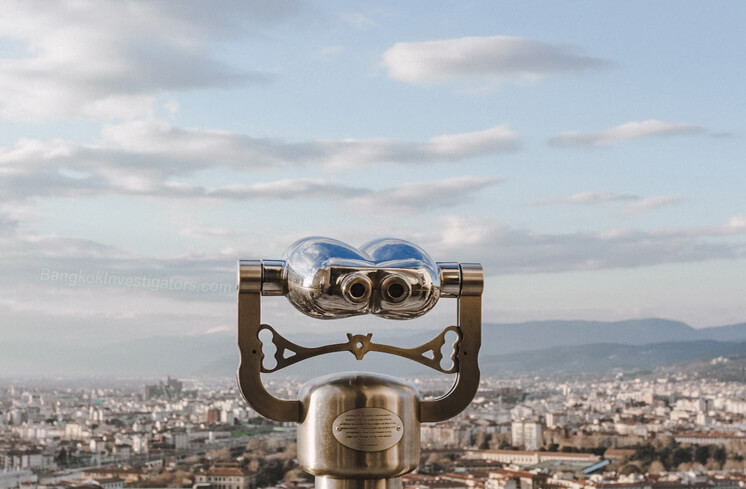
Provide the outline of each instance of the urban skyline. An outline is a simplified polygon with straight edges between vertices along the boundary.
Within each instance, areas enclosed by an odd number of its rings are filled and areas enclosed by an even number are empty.
[[[673,488],[702,487],[741,488],[746,481],[743,448],[746,444],[746,393],[743,382],[725,382],[675,372],[654,376],[616,375],[577,379],[486,377],[475,400],[465,412],[446,422],[422,424],[421,432],[422,458],[417,473],[404,476],[405,487],[416,488],[541,489],[563,486],[573,489],[648,487]],[[107,489],[126,487],[183,487],[205,483],[217,489],[314,487],[295,462],[295,426],[261,419],[239,398],[236,386],[227,380],[165,379],[149,384],[130,381],[97,386],[75,383],[41,386],[22,385],[0,386],[0,488],[9,489],[20,487],[82,487],[92,483]],[[442,394],[447,385],[442,379],[411,378],[424,396]],[[274,395],[288,398],[299,385],[296,381],[282,380],[271,384]]]

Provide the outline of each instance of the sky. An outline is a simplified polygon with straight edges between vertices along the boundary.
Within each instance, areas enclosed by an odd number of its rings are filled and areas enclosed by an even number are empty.
[[[380,236],[416,241],[439,261],[481,262],[485,269],[484,320],[493,323],[552,319],[615,320],[656,317],[683,321],[697,328],[746,322],[746,75],[746,4],[739,1],[705,2],[679,1],[310,2],[300,1],[0,1],[0,333],[4,341],[102,344],[154,336],[232,333],[235,329],[235,280],[237,259],[278,259],[292,242],[306,236],[329,236],[357,246]],[[265,314],[280,331],[349,330],[349,323],[306,321],[281,299],[266,299]],[[415,324],[452,323],[453,304],[446,304]],[[401,323],[366,317],[352,321],[353,328],[402,328]]]

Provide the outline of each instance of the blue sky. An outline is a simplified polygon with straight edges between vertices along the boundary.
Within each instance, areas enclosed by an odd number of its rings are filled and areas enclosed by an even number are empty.
[[[0,335],[18,341],[110,342],[149,336],[233,331],[235,318],[233,286],[237,258],[279,258],[290,243],[306,235],[327,235],[358,245],[381,235],[417,241],[441,261],[480,261],[486,269],[485,319],[493,323],[554,318],[612,320],[654,316],[682,320],[698,328],[746,321],[746,242],[745,153],[746,47],[744,2],[379,2],[63,2],[3,1],[0,28]],[[296,332],[309,327],[288,305],[274,301],[266,313]],[[360,327],[393,327],[374,319],[363,319]],[[433,320],[445,320],[449,311],[434,311]]]

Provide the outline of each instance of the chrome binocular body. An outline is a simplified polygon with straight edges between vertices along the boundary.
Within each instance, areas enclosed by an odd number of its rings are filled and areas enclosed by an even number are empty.
[[[289,247],[282,260],[240,261],[238,269],[238,341],[241,357],[237,380],[243,397],[261,415],[279,421],[298,423],[298,455],[300,466],[317,477],[317,487],[329,489],[397,488],[401,486],[400,476],[415,469],[419,460],[419,423],[446,420],[466,408],[477,391],[479,380],[478,354],[481,342],[481,302],[483,275],[480,264],[434,261],[421,247],[409,242],[390,238],[375,240],[358,249],[330,238],[312,237],[300,240]],[[262,296],[285,296],[294,307],[308,316],[319,319],[337,319],[366,314],[372,314],[386,319],[405,320],[422,316],[434,307],[440,298],[454,298],[458,301],[457,324],[446,327],[429,342],[411,349],[373,342],[371,334],[347,334],[347,341],[318,347],[304,347],[287,340],[272,327],[261,322],[261,300]],[[298,400],[278,399],[267,392],[261,380],[261,373],[270,373],[312,357],[338,351],[349,351],[359,360],[372,350],[410,359],[444,373],[456,375],[453,387],[441,397],[433,400],[422,400],[414,386],[399,379],[378,374],[354,373],[335,374],[310,381],[300,390]],[[273,368],[264,364],[263,346],[258,334],[270,330],[275,350]],[[455,332],[458,338],[451,351],[443,352],[447,332]],[[440,361],[450,357],[451,365],[445,368]]]

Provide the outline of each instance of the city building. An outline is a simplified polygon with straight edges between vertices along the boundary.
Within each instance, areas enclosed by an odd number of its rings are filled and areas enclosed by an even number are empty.
[[[198,473],[195,477],[195,484],[199,484],[203,488],[206,483],[213,489],[251,489],[255,487],[255,474],[251,473],[244,469],[237,466],[223,465],[225,466],[217,466],[202,473]]]

